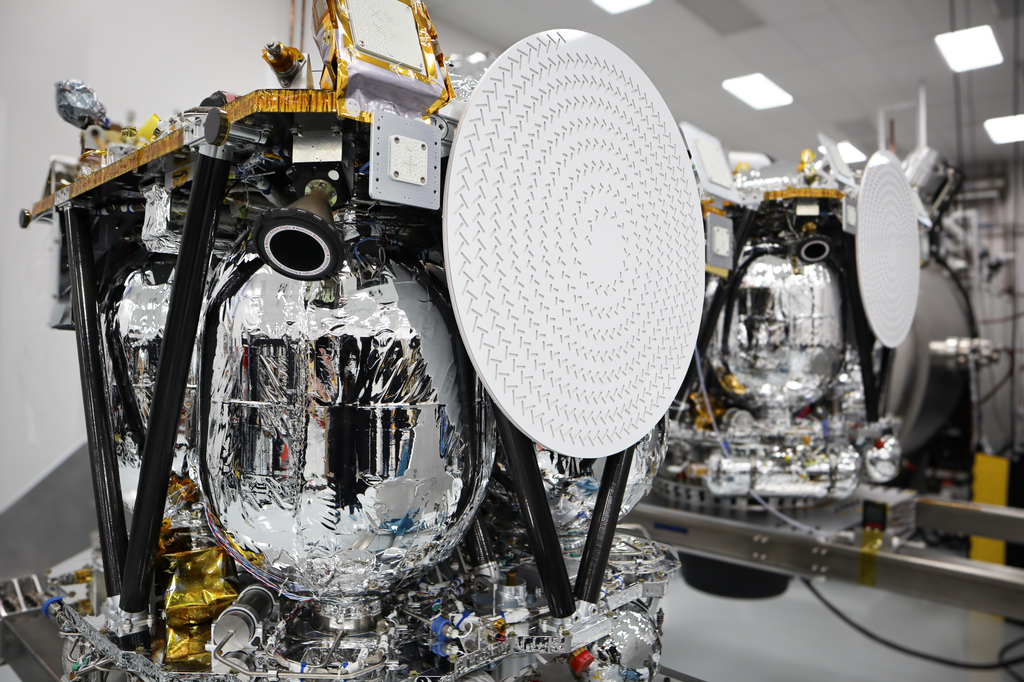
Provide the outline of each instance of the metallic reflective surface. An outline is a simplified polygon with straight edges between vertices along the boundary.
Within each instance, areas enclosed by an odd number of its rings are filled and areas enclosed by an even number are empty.
[[[794,409],[819,400],[832,384],[842,365],[844,349],[841,290],[837,273],[826,263],[801,263],[775,255],[763,255],[753,260],[746,269],[730,310],[724,311],[708,354],[721,387],[740,403],[749,407]]]
[[[544,448],[539,448],[537,456],[553,518],[564,543],[575,539],[581,543],[585,541],[595,506],[605,460],[581,459],[565,456]],[[630,512],[637,503],[649,492],[657,472],[665,458],[667,420],[662,420],[640,443],[635,450],[620,514],[620,519]]]
[[[249,563],[239,550],[255,553],[256,574],[296,596],[333,600],[381,592],[448,555],[464,533],[481,501],[494,454],[489,424],[477,399],[476,384],[457,363],[457,333],[441,301],[415,278],[422,275],[396,265],[353,273],[347,263],[335,277],[320,281],[295,281],[273,271],[250,252],[230,258],[218,272],[207,314],[202,377],[206,423],[201,460],[203,488],[215,526],[235,557]],[[473,441],[481,433],[488,446]]]
[[[634,602],[618,610],[612,632],[588,647],[595,660],[578,677],[585,682],[649,682],[654,679],[660,663],[662,646],[655,624],[644,608]]]
[[[859,482],[861,456],[852,445],[822,446],[738,445],[734,443],[730,446],[731,455],[725,458],[719,449],[707,459],[708,473],[704,476],[707,487],[712,494],[722,496],[748,495],[752,491],[764,497],[798,497],[816,499],[847,496],[855,490]]]
[[[141,464],[141,444],[148,419],[153,387],[159,359],[175,261],[175,257],[154,254],[128,265],[114,278],[101,308],[107,387],[107,399],[118,462],[124,505],[131,511],[134,507]],[[194,442],[195,425],[192,413],[192,404],[195,390],[196,360],[193,356],[193,367],[186,391],[172,471],[183,474],[186,454]]]
[[[877,484],[887,483],[895,478],[900,470],[902,454],[902,448],[900,443],[893,435],[884,435],[875,442],[871,447],[867,448],[865,455],[865,477],[869,482]]]

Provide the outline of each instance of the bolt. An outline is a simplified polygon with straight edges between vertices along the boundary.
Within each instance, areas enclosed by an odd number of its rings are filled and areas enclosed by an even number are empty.
[[[819,567],[818,564],[814,564],[811,568],[812,572],[817,572]]]

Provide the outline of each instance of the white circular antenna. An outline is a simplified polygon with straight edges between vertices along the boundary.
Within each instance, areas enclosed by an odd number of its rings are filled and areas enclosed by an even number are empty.
[[[916,312],[920,283],[920,247],[917,215],[911,187],[902,169],[899,159],[891,152],[883,150],[874,153],[867,163],[858,197],[858,224],[856,238],[856,262],[859,287],[867,319],[876,337],[884,345],[892,349],[899,346],[908,335]]]
[[[467,104],[451,146],[444,200],[444,245],[448,282],[460,331],[476,370],[498,408],[527,436],[549,449],[571,456],[591,458],[611,455],[639,442],[665,414],[683,381],[698,333],[704,293],[704,232],[698,192],[683,138],[667,105],[643,71],[620,50],[601,38],[577,30],[538,33],[517,43],[492,63]]]

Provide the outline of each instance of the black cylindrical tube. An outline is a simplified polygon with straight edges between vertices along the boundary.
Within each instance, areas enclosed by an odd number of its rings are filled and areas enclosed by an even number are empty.
[[[474,569],[496,563],[492,546],[480,519],[475,517],[464,540],[464,546],[470,567]]]
[[[873,355],[876,338],[867,319],[860,293],[858,275],[855,265],[856,242],[854,235],[844,234],[844,244],[848,265],[843,281],[847,290],[847,299],[850,305],[855,338],[861,367],[861,373],[864,392],[866,418],[868,422],[875,422],[879,420],[880,390],[874,369]]]
[[[737,273],[741,253],[749,239],[756,211],[747,208],[742,215],[735,231],[736,237],[733,253],[732,275],[730,280],[720,280],[710,303],[703,312],[696,344],[699,357],[706,357],[709,344],[714,334],[718,319],[732,293],[730,289],[734,282],[742,279],[742,273]],[[693,356],[689,365],[682,384],[669,411],[669,419],[678,419],[691,389],[698,376],[696,356]]]
[[[78,352],[85,417],[106,591],[110,597],[121,594],[124,565],[128,541],[117,462],[115,456],[109,415],[105,401],[105,384],[102,357],[94,257],[91,233],[87,218],[69,205],[60,212],[67,246],[71,286],[71,303]]]
[[[498,409],[494,409],[495,422],[504,448],[509,473],[522,513],[527,535],[548,600],[550,614],[556,618],[567,618],[575,612],[575,603],[557,531],[550,510],[534,446],[531,440],[509,421]]]
[[[591,521],[577,576],[575,587],[575,595],[577,599],[596,604],[600,598],[600,593],[621,508],[635,449],[631,447],[623,451],[607,458],[595,508]]]
[[[133,518],[120,603],[123,614],[140,614],[148,609],[151,574],[164,508],[185,391],[198,329],[220,206],[224,198],[230,163],[218,148],[206,145],[200,151],[195,164],[191,193],[184,224],[153,392],[146,439],[142,454],[137,499]],[[133,650],[139,646],[148,647],[148,631],[126,634],[121,641],[122,649]]]

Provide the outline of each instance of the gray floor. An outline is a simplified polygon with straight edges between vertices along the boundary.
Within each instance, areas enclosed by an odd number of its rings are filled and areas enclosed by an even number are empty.
[[[878,682],[882,681],[975,682],[999,682],[1012,679],[1002,671],[982,672],[959,670],[907,657],[866,639],[826,610],[802,583],[793,582],[784,596],[764,601],[741,601],[709,596],[691,589],[680,579],[673,583],[663,605],[666,613],[663,664],[709,682],[755,680],[761,682]],[[1024,636],[1024,628],[1003,622],[1000,618],[849,584],[830,582],[817,585],[826,598],[858,622],[881,635],[905,645],[958,660],[993,661],[1003,642]]]

